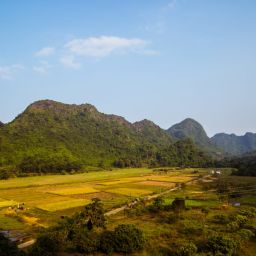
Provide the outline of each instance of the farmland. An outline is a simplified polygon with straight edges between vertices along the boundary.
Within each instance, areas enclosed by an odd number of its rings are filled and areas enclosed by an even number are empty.
[[[224,215],[232,220],[232,216],[237,215],[238,211],[232,204],[238,201],[242,204],[241,207],[255,206],[256,202],[254,190],[255,190],[256,179],[251,177],[235,177],[229,176],[230,171],[222,168],[222,175],[217,177],[212,175],[210,169],[178,169],[172,168],[160,169],[134,168],[132,169],[118,169],[110,171],[102,171],[69,175],[55,175],[18,178],[0,182],[0,229],[15,232],[20,231],[32,238],[36,237],[41,230],[57,224],[64,216],[71,216],[91,203],[94,198],[100,198],[107,213],[115,212],[107,215],[107,228],[111,230],[121,224],[132,224],[142,230],[148,242],[144,252],[137,255],[145,255],[149,252],[153,252],[157,255],[166,255],[160,253],[171,245],[169,239],[171,237],[176,246],[187,241],[192,241],[197,244],[204,240],[206,232],[213,234],[216,228],[224,230],[223,226],[216,225],[213,221],[215,217]],[[185,198],[186,212],[171,212],[170,207],[176,198]],[[248,255],[254,255],[249,252],[254,250],[254,243],[240,249]],[[154,200],[161,195],[162,205],[159,209],[154,207]],[[230,186],[231,190],[224,191],[220,194],[218,190],[219,183],[223,187]],[[233,192],[237,192],[239,187],[241,196],[239,199],[231,197]],[[19,203],[25,209],[16,209]],[[131,207],[131,202],[138,202]],[[252,223],[254,226],[255,218]]]
[[[119,169],[111,171],[103,171],[70,175],[51,175],[30,177],[16,178],[0,182],[0,229],[4,229],[8,227],[14,228],[17,223],[17,216],[6,213],[8,207],[12,207],[16,208],[18,204],[24,204],[24,210],[17,210],[17,215],[27,216],[33,216],[37,218],[39,222],[45,226],[49,226],[58,219],[62,215],[71,214],[91,202],[91,198],[98,198],[102,200],[107,211],[108,210],[123,205],[138,197],[142,197],[162,192],[171,188],[175,187],[178,183],[191,181],[195,178],[194,169],[179,170],[172,170],[165,173],[162,173],[145,168],[135,168],[133,169]],[[25,225],[29,229],[35,229],[36,225]],[[197,175],[201,173],[207,173],[207,170],[201,170]],[[16,228],[20,228],[20,224]]]

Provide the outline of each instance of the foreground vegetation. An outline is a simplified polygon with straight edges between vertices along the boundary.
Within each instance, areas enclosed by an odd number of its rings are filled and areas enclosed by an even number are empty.
[[[256,211],[255,188],[256,180],[251,177],[238,177],[230,176],[231,170],[225,169],[214,170],[210,169],[191,169],[169,168],[148,169],[140,168],[136,169],[125,169],[70,175],[43,176],[12,179],[0,182],[1,197],[0,204],[0,228],[10,230],[12,235],[20,229],[27,238],[23,241],[38,237],[36,244],[23,252],[32,255],[55,255],[64,251],[69,255],[75,252],[86,254],[117,254],[124,253],[138,255],[242,255],[253,256],[256,248],[255,238],[256,226]],[[123,205],[127,206],[114,214],[106,215],[104,214]],[[24,209],[17,209],[17,203],[25,203]],[[177,198],[185,203],[176,204]],[[17,256],[21,251],[16,249]],[[155,194],[161,195],[154,199]],[[1,243],[6,245],[6,240]]]

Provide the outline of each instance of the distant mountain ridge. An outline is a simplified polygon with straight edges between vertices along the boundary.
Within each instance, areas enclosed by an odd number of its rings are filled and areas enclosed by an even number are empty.
[[[210,153],[219,154],[219,155],[222,153],[220,149],[215,146],[207,135],[202,125],[193,119],[189,118],[187,118],[181,122],[170,127],[167,131],[171,136],[174,140],[178,140],[188,138],[192,139],[196,145],[197,145],[204,150]]]
[[[223,149],[224,151],[229,153],[230,154],[235,156],[238,155],[242,155],[256,150],[256,133],[251,133],[247,132],[246,134],[242,136],[238,136],[234,134],[230,134],[221,133],[217,134],[211,138],[211,142],[218,147]]]

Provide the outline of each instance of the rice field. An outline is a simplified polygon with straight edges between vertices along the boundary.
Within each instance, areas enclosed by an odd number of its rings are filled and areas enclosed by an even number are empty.
[[[51,211],[49,212],[63,210],[65,209],[78,207],[83,206],[90,203],[90,200],[82,199],[71,199],[66,201],[60,202],[50,203],[41,205],[36,208],[38,208],[42,210],[49,211]]]
[[[75,188],[66,188],[60,189],[49,191],[47,192],[50,193],[60,195],[70,195],[83,194],[94,193],[99,191],[91,187],[89,187],[85,186],[87,187]]]
[[[15,205],[17,205],[17,202],[16,202],[12,200],[6,200],[0,199],[0,208],[7,207]]]
[[[174,171],[166,173],[155,173],[152,169],[144,168],[133,168],[129,169],[119,169],[111,171],[105,171],[68,175],[51,175],[30,177],[16,178],[4,181],[0,181],[0,228],[4,229],[6,225],[12,227],[18,221],[4,215],[4,209],[10,206],[18,205],[18,203],[24,203],[25,207],[24,214],[29,214],[29,216],[37,218],[43,223],[58,221],[59,217],[64,214],[72,214],[78,209],[91,202],[92,198],[98,198],[102,200],[105,207],[108,210],[118,207],[125,204],[134,198],[147,196],[151,194],[165,191],[173,187],[178,183],[190,181],[194,178],[193,174],[193,170],[186,170],[184,174],[182,171]]]
[[[115,189],[111,189],[106,191],[109,192],[123,195],[135,197],[138,197],[150,194],[152,193],[152,191],[140,189],[128,188],[117,188]]]

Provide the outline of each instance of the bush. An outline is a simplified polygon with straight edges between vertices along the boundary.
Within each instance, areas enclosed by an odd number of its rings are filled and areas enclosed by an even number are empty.
[[[213,216],[212,221],[213,222],[219,224],[227,224],[229,222],[229,218],[228,216],[223,214],[221,214]]]
[[[223,235],[216,235],[209,238],[208,241],[206,245],[206,249],[211,252],[215,255],[232,256],[238,246],[238,243],[233,240],[233,239]]]
[[[251,217],[256,217],[256,209],[251,207],[252,208],[243,209],[239,211],[239,214],[250,218]]]
[[[100,235],[99,242],[99,251],[103,252],[104,253],[109,254],[113,253],[114,249],[114,232],[112,231],[105,231]]]
[[[245,240],[250,240],[251,238],[255,236],[255,235],[251,230],[247,229],[242,229],[238,231],[238,233],[242,240],[247,241]]]
[[[137,228],[133,225],[120,225],[114,229],[114,248],[116,252],[131,253],[142,249],[144,246],[145,241],[144,236],[142,231]]]
[[[180,216],[176,215],[178,214],[172,213],[168,215],[166,219],[166,222],[169,224],[173,224],[177,222],[180,218]]]
[[[16,256],[20,255],[16,245],[14,243],[10,242],[10,240],[0,233],[0,255],[3,256]]]
[[[11,177],[9,173],[7,172],[9,171],[0,171],[0,180],[6,180],[10,178]]]
[[[248,222],[248,218],[245,216],[238,214],[239,215],[235,215],[231,217],[232,222],[230,222],[227,226],[227,228],[231,231],[235,231],[241,228]]]
[[[192,256],[196,254],[197,250],[197,248],[195,244],[191,242],[189,243],[184,245],[180,247],[181,248],[177,251],[176,255],[179,256]]]
[[[60,245],[57,239],[56,239],[52,236],[48,234],[47,234],[40,236],[37,240],[37,241],[33,246],[29,255],[34,256],[55,256],[59,250],[60,246]]]
[[[96,252],[98,248],[98,243],[99,237],[98,239],[98,234],[92,231],[88,231],[85,229],[80,229],[76,231],[74,238],[72,241],[73,245],[77,252],[81,253],[85,253],[88,254]]]

